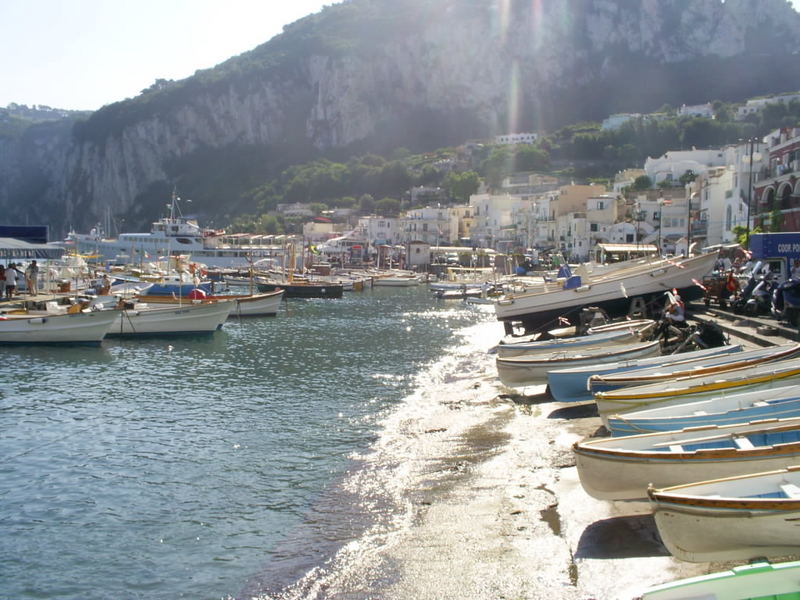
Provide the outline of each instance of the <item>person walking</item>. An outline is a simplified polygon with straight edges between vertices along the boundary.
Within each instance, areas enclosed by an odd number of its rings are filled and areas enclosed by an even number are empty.
[[[27,291],[29,295],[38,295],[38,286],[39,268],[36,260],[33,259],[25,271],[25,278]]]

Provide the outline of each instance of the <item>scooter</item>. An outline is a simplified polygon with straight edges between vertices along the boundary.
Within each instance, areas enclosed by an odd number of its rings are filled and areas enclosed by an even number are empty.
[[[771,272],[767,269],[762,270],[762,264],[759,260],[754,266],[749,280],[738,296],[731,303],[733,313],[755,315],[773,313],[773,297],[774,285]]]

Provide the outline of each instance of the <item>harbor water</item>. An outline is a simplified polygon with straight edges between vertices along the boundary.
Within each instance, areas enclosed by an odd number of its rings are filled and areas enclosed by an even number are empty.
[[[424,286],[415,288],[381,288],[347,295],[341,300],[287,300],[276,317],[229,321],[214,335],[110,340],[97,347],[0,347],[0,391],[0,598],[16,599],[333,598],[341,590],[377,590],[394,585],[391,564],[370,565],[369,557],[412,524],[415,504],[426,501],[407,491],[440,487],[466,460],[455,446],[451,458],[432,467],[423,458],[439,428],[419,428],[432,411],[447,416],[447,428],[472,427],[474,415],[459,410],[450,385],[487,361],[486,352],[503,332],[488,307],[435,300]]]

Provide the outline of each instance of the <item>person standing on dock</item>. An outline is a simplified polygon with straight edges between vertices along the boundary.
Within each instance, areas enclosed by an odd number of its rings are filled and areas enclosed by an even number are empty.
[[[6,267],[5,272],[5,286],[6,298],[10,299],[14,296],[14,292],[16,288],[18,273],[13,262]]]
[[[29,295],[38,295],[38,286],[39,268],[36,260],[32,260],[30,264],[25,271],[26,287]]]

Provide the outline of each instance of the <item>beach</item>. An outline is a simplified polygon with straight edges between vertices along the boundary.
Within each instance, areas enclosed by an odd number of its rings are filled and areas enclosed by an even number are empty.
[[[581,488],[571,447],[573,443],[603,432],[593,403],[569,404],[554,402],[543,385],[516,391],[503,387],[497,379],[493,354],[488,352],[446,383],[446,394],[420,420],[407,423],[409,437],[421,442],[414,468],[431,473],[423,485],[405,491],[413,506],[413,522],[363,563],[349,585],[341,579],[323,598],[447,599],[532,599],[629,600],[637,597],[649,586],[729,568],[734,564],[686,563],[671,557],[661,543],[647,502],[606,502],[593,499]],[[369,571],[382,574],[371,581],[367,592],[364,586]]]

